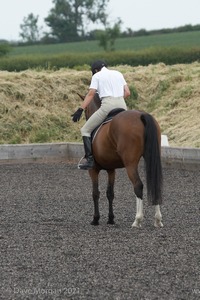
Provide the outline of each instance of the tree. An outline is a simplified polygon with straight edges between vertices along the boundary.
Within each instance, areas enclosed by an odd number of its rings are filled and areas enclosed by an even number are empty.
[[[55,5],[50,11],[50,13],[45,20],[46,24],[51,28],[51,36],[55,38],[60,42],[64,42],[77,40],[84,37],[86,29],[86,24],[92,22],[105,24],[107,17],[105,10],[107,4],[109,0],[52,0]]]
[[[67,1],[63,0],[54,0],[53,2],[55,3],[55,7],[51,9],[50,13],[46,19],[45,17],[45,21],[47,25],[51,28],[51,33],[52,37],[56,38],[59,42],[63,42],[72,40],[77,38],[77,32],[76,27],[74,21],[73,22],[74,17],[71,6],[70,5]]]
[[[24,23],[20,25],[21,30],[20,35],[25,42],[30,43],[34,43],[38,41],[39,41],[40,37],[40,29],[42,29],[38,27],[38,20],[39,16],[34,16],[33,13],[31,13],[26,17],[24,17],[23,21]]]
[[[121,30],[120,30],[122,22],[121,19],[117,19],[119,20],[112,26],[114,27],[107,26],[109,27],[105,27],[105,30],[100,32],[101,33],[97,34],[97,38],[99,41],[99,46],[104,48],[103,49],[106,51],[114,51],[115,49],[115,42],[116,40],[120,35]]]

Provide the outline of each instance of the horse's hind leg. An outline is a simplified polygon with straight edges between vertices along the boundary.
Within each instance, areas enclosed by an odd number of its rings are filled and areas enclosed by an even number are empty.
[[[107,224],[114,224],[114,218],[113,207],[114,191],[115,174],[115,170],[109,170],[108,172],[107,170],[108,176],[108,182],[106,194],[109,202],[109,209],[108,220]]]
[[[140,198],[136,197],[136,214],[135,219],[132,225],[132,227],[139,227],[137,228],[141,227],[141,226],[143,219],[143,200]]]
[[[155,219],[154,226],[157,227],[163,227],[162,219],[162,215],[160,210],[160,206],[158,205],[156,205],[155,208]]]
[[[141,224],[143,220],[143,184],[139,176],[137,168],[134,169],[133,167],[126,167],[127,173],[134,187],[134,191],[136,195],[136,214],[135,219],[132,225],[132,227],[141,227]]]
[[[91,176],[92,184],[92,193],[94,204],[94,214],[93,219],[91,223],[91,225],[99,225],[100,214],[99,211],[99,200],[100,194],[99,189],[99,185],[98,181],[99,171],[94,169],[90,169],[89,172],[90,178]]]

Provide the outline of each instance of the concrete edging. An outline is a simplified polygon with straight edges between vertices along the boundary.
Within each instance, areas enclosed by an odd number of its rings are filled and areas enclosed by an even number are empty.
[[[10,145],[8,144],[0,145],[0,163],[11,163],[44,162],[72,161],[76,162],[84,155],[83,145],[82,143],[48,143],[44,144],[36,144]],[[161,154],[163,166],[180,168],[187,169],[200,170],[200,148],[180,148],[164,146],[163,145]]]
[[[198,148],[189,148],[169,147],[162,147],[162,151],[161,153],[163,164],[164,165],[170,167],[174,167],[178,168],[187,169],[200,170],[200,149]]]
[[[45,143],[43,144],[20,144],[12,145],[8,144],[0,145],[0,163],[25,162],[35,162],[60,161],[77,160],[84,155],[83,145],[80,143]]]

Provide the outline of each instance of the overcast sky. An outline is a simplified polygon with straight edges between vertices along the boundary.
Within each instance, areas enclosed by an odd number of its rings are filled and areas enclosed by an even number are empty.
[[[130,28],[135,31],[143,28],[147,30],[168,28],[172,28],[189,24],[193,25],[200,24],[200,0],[110,0],[107,12],[108,12],[110,16],[109,20],[115,21],[119,17],[123,22],[122,29]],[[44,32],[47,27],[45,28],[44,18],[48,15],[49,11],[53,7],[52,0],[0,0],[0,39],[15,40],[19,40],[20,24],[23,24],[23,18],[28,16],[32,12],[35,16],[39,14],[39,20],[38,25],[43,26]]]

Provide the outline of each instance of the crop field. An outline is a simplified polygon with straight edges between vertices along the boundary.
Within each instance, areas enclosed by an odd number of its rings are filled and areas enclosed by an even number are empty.
[[[187,64],[199,61],[200,55],[200,31],[190,31],[192,32],[171,33],[159,34],[136,37],[129,37],[117,39],[114,46],[115,50],[113,51],[104,51],[104,49],[100,47],[98,41],[91,41],[87,40],[79,42],[57,44],[43,45],[14,46],[8,54],[0,59],[0,70],[5,70],[11,72],[18,72],[30,69],[35,69],[58,70],[65,67],[80,70],[88,70],[87,66],[97,59],[102,59],[108,62],[110,66],[122,65],[137,66],[147,66],[151,64],[163,63],[167,65],[182,64]]]
[[[194,31],[192,32],[172,33],[146,36],[127,38],[120,38],[116,40],[115,47],[116,51],[129,51],[131,50],[138,51],[149,48],[160,47],[180,47],[184,46],[185,48],[200,47],[200,31]],[[14,47],[9,55],[11,58],[12,56],[37,54],[44,55],[42,54],[49,55],[62,54],[67,52],[70,53],[89,53],[98,52],[102,50],[99,46],[97,41],[82,41],[84,42],[65,43],[61,44],[45,45],[23,46],[18,47]]]

